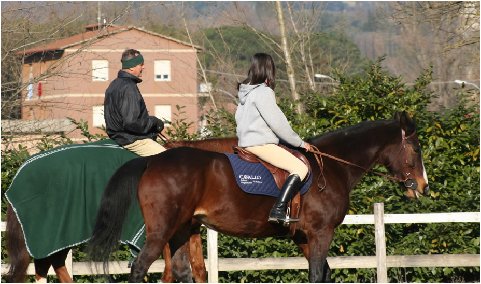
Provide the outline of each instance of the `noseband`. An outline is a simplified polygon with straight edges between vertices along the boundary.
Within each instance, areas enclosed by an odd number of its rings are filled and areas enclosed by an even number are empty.
[[[366,171],[366,172],[370,172],[398,182],[402,182],[406,188],[414,190],[417,188],[417,180],[408,178],[411,173],[409,172],[405,173],[407,177],[405,179],[401,179],[397,177],[382,173],[374,171],[344,160],[328,154],[319,151],[318,147],[311,145],[310,152],[314,153],[314,157],[315,156],[320,168],[321,172],[319,178],[322,174],[324,181],[324,185],[320,186],[318,181],[318,186],[321,191],[326,187],[327,182],[322,172],[323,166],[322,156],[325,156],[334,160],[353,166],[360,168]],[[385,167],[390,167],[397,159],[402,151],[405,151],[406,147],[406,140],[412,138],[416,134],[416,130],[410,135],[406,137],[404,131],[402,131],[402,144],[398,153],[391,163]],[[407,159],[406,162],[407,165]]]
[[[406,137],[405,134],[404,129],[402,132],[402,144],[400,149],[398,153],[391,163],[387,166],[386,167],[388,168],[396,161],[399,156],[401,152],[406,150],[406,141],[411,138],[416,134],[416,130],[410,135]],[[417,181],[414,179],[407,178],[412,174],[410,172],[406,172],[406,179],[400,182],[404,182],[405,187],[409,189],[415,190],[417,187]],[[407,159],[405,160],[406,166],[408,163]]]

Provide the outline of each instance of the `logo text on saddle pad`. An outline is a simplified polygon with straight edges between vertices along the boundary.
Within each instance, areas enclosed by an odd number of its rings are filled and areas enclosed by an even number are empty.
[[[238,177],[241,183],[243,184],[247,184],[258,183],[262,184],[262,176],[258,175],[252,175],[244,174],[240,174]]]

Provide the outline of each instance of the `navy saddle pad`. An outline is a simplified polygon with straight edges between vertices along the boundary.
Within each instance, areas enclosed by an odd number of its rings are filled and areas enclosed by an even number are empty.
[[[239,158],[237,154],[224,153],[229,159],[234,171],[238,186],[245,192],[251,194],[265,195],[270,196],[277,197],[280,189],[278,188],[270,171],[260,163],[253,163],[247,162]],[[306,193],[312,183],[312,170],[310,176],[310,177],[300,190],[301,195]]]

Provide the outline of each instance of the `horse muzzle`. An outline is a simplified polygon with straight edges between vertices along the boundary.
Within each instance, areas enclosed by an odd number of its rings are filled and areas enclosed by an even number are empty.
[[[404,186],[408,189],[412,191],[412,195],[410,194],[412,197],[418,198],[422,195],[427,195],[429,192],[429,186],[427,185],[421,190],[417,191],[418,186],[418,182],[414,179],[408,179],[404,182]]]
[[[407,179],[404,183],[404,185],[407,189],[416,190],[418,185],[417,181],[414,179]]]

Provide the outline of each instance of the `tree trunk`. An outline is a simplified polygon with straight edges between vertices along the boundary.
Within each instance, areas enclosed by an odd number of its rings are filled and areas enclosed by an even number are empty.
[[[306,35],[304,34],[301,35],[298,30],[297,30],[292,11],[292,7],[290,6],[289,2],[286,2],[291,21],[294,31],[296,34],[299,40],[299,50],[301,55],[301,59],[303,63],[305,69],[306,77],[308,81],[310,89],[314,91],[315,91],[315,86],[314,81],[310,73],[305,54],[305,45],[306,47],[305,39]]]
[[[291,95],[294,100],[298,100],[300,99],[299,95],[296,90],[296,83],[294,69],[293,70],[287,39],[287,35],[283,9],[280,1],[276,1],[276,7],[278,18],[278,22],[280,30],[281,41],[281,45],[284,52],[286,67],[288,76],[288,80],[290,85],[291,91]],[[299,102],[297,105],[297,111],[299,114],[303,112],[303,105]]]

